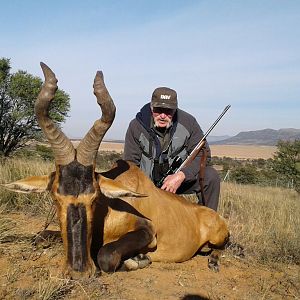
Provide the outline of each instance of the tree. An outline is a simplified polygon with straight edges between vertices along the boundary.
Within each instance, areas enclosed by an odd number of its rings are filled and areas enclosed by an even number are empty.
[[[10,60],[6,58],[2,58],[0,61],[0,156],[9,156],[12,152],[25,146],[29,140],[41,138],[42,134],[34,114],[34,104],[42,85],[42,80],[38,77],[32,75],[20,70],[13,74],[10,73],[11,69]],[[56,122],[58,126],[64,121],[70,108],[69,95],[63,91],[58,89],[56,93],[55,98],[51,104],[49,113],[51,118]]]
[[[272,162],[272,166],[273,170],[277,173],[279,177],[284,177],[289,180],[297,192],[300,192],[300,167],[299,169],[300,161],[300,140],[293,141],[279,141],[277,145],[278,150],[275,154]]]

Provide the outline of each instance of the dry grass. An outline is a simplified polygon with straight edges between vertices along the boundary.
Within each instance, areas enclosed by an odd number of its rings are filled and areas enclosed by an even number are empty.
[[[237,242],[241,244],[245,247],[247,252],[261,262],[283,262],[300,264],[300,254],[299,250],[300,246],[300,198],[297,192],[290,190],[277,188],[239,185],[231,183],[222,183],[222,191],[220,205],[220,213],[227,218],[233,238]]]
[[[70,280],[55,278],[49,277],[51,278],[41,278],[38,283],[37,296],[38,299],[45,300],[50,300],[65,299],[66,295],[68,295],[72,290],[74,286],[74,283]]]
[[[53,163],[42,161],[44,160],[30,160],[14,158],[15,159],[7,159],[3,161],[0,166],[0,184],[7,183],[30,176],[44,175],[48,174],[54,170],[54,166]],[[27,213],[39,214],[43,214],[43,212],[48,211],[52,204],[51,200],[47,193],[43,194],[20,194],[11,192],[5,189],[0,187],[0,191],[1,195],[0,204],[7,210],[19,210],[23,211]]]
[[[11,219],[4,216],[3,215],[3,214],[5,210],[5,206],[1,205],[3,206],[0,206],[0,217],[1,215],[0,222],[0,243],[1,243],[6,240],[7,237],[14,233],[15,222]]]
[[[36,159],[34,160],[29,160],[18,158],[14,158],[12,159],[7,159],[2,161],[0,167],[1,183],[8,182],[26,177],[27,176],[32,176],[43,175],[52,172],[54,169],[54,164],[50,162],[45,161]]]

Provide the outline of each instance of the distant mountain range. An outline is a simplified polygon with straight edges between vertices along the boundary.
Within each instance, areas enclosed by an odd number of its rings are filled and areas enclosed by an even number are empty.
[[[273,146],[277,144],[279,140],[289,141],[300,140],[300,129],[288,128],[276,130],[272,129],[266,129],[253,131],[241,132],[235,136],[223,139],[213,140],[208,140],[211,145],[266,145]]]
[[[224,140],[231,138],[232,137],[228,135],[218,136],[214,136],[208,135],[207,140],[210,144],[214,142],[216,142]]]

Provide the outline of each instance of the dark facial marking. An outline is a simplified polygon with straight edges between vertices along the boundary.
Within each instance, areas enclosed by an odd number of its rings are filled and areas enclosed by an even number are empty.
[[[59,166],[60,174],[58,192],[63,195],[68,195],[77,196],[82,193],[94,193],[93,180],[93,165],[88,166],[84,166],[77,162],[78,161],[74,161],[69,164],[65,166]]]
[[[87,220],[86,209],[84,205],[80,203],[77,207],[73,204],[70,204],[67,209],[67,228],[68,250],[68,261],[69,263],[75,271],[84,272],[87,260]]]

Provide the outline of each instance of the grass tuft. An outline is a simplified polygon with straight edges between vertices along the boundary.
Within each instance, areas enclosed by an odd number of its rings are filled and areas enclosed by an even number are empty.
[[[72,290],[74,286],[74,283],[70,280],[65,279],[61,279],[49,277],[50,278],[41,278],[38,283],[38,289],[37,291],[38,299],[45,300],[53,300],[64,299]]]
[[[0,207],[0,243],[4,242],[6,239],[8,237],[13,234],[16,223],[10,218],[3,216],[3,212],[5,211],[5,207],[3,205],[1,206]]]

